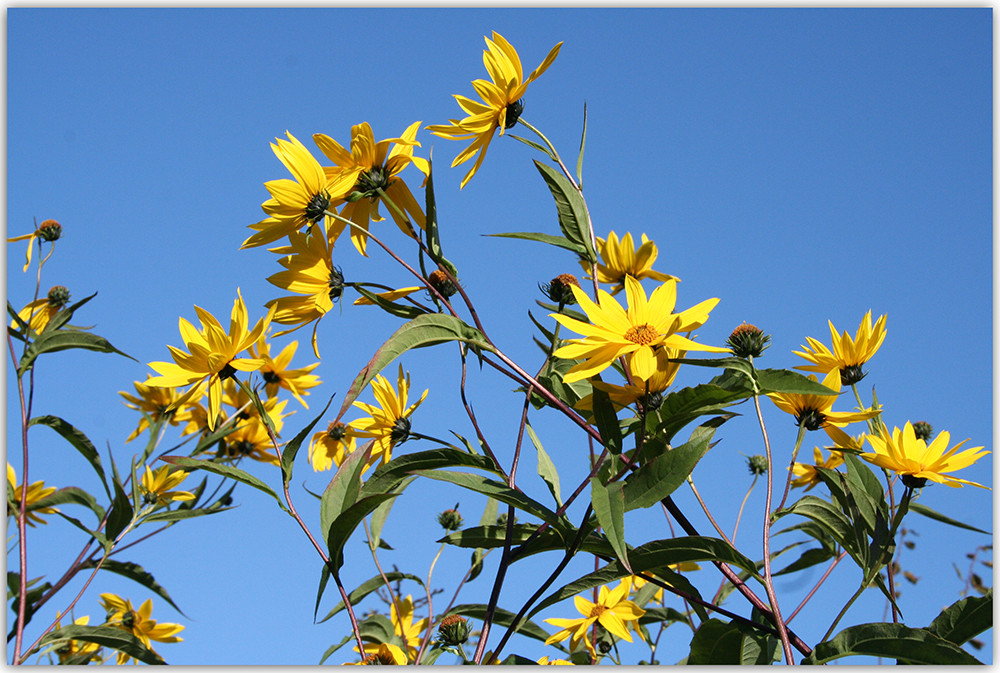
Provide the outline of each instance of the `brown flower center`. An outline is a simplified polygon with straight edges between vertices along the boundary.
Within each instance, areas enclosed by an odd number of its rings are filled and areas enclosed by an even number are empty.
[[[607,606],[596,604],[591,610],[589,617],[594,618],[598,618],[608,609]]]
[[[659,334],[653,327],[647,324],[633,326],[626,331],[624,338],[634,343],[641,345],[648,345],[658,338]]]

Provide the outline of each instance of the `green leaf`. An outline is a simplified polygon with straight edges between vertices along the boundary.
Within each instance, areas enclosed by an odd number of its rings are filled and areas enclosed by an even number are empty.
[[[78,504],[87,507],[93,511],[97,517],[99,521],[103,519],[104,513],[104,509],[98,504],[93,496],[87,492],[77,487],[65,487],[57,490],[48,496],[36,501],[28,506],[28,511],[33,511],[62,504]]]
[[[978,660],[957,645],[941,638],[924,629],[912,629],[902,624],[884,623],[871,623],[847,627],[830,640],[816,645],[811,654],[802,660],[801,664],[822,664],[848,656],[864,656],[892,658],[904,663],[939,665],[980,664]]]
[[[114,347],[104,338],[92,333],[73,329],[62,329],[52,332],[47,330],[34,341],[29,344],[19,363],[17,373],[21,375],[28,370],[39,355],[45,353],[77,348],[87,350],[109,353],[116,353],[130,359],[135,359]]]
[[[590,239],[590,231],[586,205],[582,196],[559,171],[534,159],[534,164],[542,176],[551,192],[556,204],[560,227],[564,236],[570,241],[584,247],[586,252],[580,256],[590,262],[597,262],[597,256]]]
[[[275,491],[258,478],[240,469],[220,463],[180,456],[163,456],[161,460],[181,467],[204,470],[220,476],[229,478],[252,487],[269,495],[275,500],[283,511],[288,512],[287,508]]]
[[[486,604],[461,604],[451,608],[441,618],[451,615],[460,615],[465,617],[482,621],[485,619],[487,608]],[[516,632],[543,642],[551,635],[531,620],[523,619],[515,631]],[[507,628],[513,623],[516,614],[498,607],[494,610],[492,624]],[[564,647],[556,646],[565,651]]]
[[[559,476],[555,464],[544,450],[536,434],[530,425],[526,423],[526,429],[531,440],[537,451],[537,471],[539,475],[545,482],[553,496],[558,507],[562,507]]]
[[[992,587],[984,596],[963,598],[950,606],[940,613],[926,630],[938,637],[957,645],[962,645],[977,635],[993,627]]]
[[[107,485],[107,479],[97,450],[84,433],[57,416],[45,415],[32,418],[29,422],[29,426],[38,425],[49,427],[54,430],[65,439],[84,456],[101,479],[101,483],[110,499],[111,492]]]
[[[395,499],[391,499],[382,504],[374,511],[370,527],[371,545],[375,548],[380,546],[381,540],[381,531],[395,501]],[[408,485],[414,481],[415,477],[410,477],[402,481],[392,492],[398,495],[402,493]]]
[[[679,430],[698,417],[705,415],[716,415],[725,413],[726,408],[736,402],[744,400],[751,394],[744,390],[732,390],[710,383],[681,389],[667,394],[655,412],[659,421],[655,434],[665,442],[669,442]]]
[[[718,619],[712,618],[702,623],[693,636],[687,661],[688,665],[739,665],[744,663],[742,647],[743,635],[734,624],[724,622]]]
[[[988,532],[948,517],[920,503],[911,501],[909,506],[909,510],[920,514],[924,516],[943,523],[960,528],[977,532],[989,535]]]
[[[114,543],[116,539],[125,529],[131,523],[134,513],[131,499],[125,491],[117,474],[114,474],[112,480],[115,493],[105,529],[105,536],[109,545]]]
[[[541,152],[549,157],[553,161],[557,161],[549,149],[538,143],[513,134],[508,134],[510,138],[517,140]]]
[[[692,434],[688,442],[651,459],[625,479],[624,494],[626,511],[654,506],[668,496],[686,480],[696,465],[708,450],[715,428],[706,424],[698,427]]]
[[[417,470],[415,474],[433,479],[452,483],[495,499],[506,504],[511,505],[548,523],[561,532],[566,533],[572,533],[574,529],[565,519],[520,491],[512,489],[505,484],[476,474],[438,470]]]
[[[327,403],[319,414],[283,448],[281,456],[281,467],[285,484],[289,483],[292,476],[294,461],[299,450],[309,433],[326,412],[335,396],[331,396]]]
[[[857,546],[852,525],[840,510],[831,503],[815,496],[806,495],[788,507],[775,513],[778,517],[793,513],[806,517],[818,524],[852,556],[859,564],[863,566],[860,555],[861,551]]]
[[[426,313],[424,310],[411,304],[403,304],[391,301],[365,288],[359,283],[353,283],[352,287],[374,304],[382,308],[392,315],[409,320]]]
[[[200,508],[192,509],[180,508],[153,513],[143,518],[143,522],[148,523],[158,522],[167,523],[180,521],[207,515],[215,514],[233,509],[233,507],[225,507],[221,506],[212,508]]]
[[[166,590],[157,582],[153,576],[138,564],[131,562],[123,562],[110,559],[106,559],[101,567],[102,569],[130,579],[145,587],[162,598],[180,613],[186,617],[183,612],[175,603]],[[90,559],[81,564],[80,569],[95,568],[98,564],[98,560]]]
[[[761,394],[776,393],[812,395],[836,395],[836,392],[811,379],[794,371],[781,369],[757,369],[755,371]]]
[[[415,575],[399,572],[386,572],[384,581],[381,575],[377,575],[363,582],[348,594],[348,600],[352,606],[356,606],[366,597],[380,588],[385,586],[385,580],[391,583],[406,579],[417,582],[422,588],[424,585],[423,580]],[[341,600],[330,611],[326,616],[317,623],[322,623],[328,620],[346,608],[345,602]]]
[[[350,453],[338,467],[336,472],[322,495],[320,507],[320,521],[324,539],[329,543],[327,533],[336,518],[359,500],[361,488],[361,478],[369,459],[374,442],[370,441],[362,448]]]
[[[318,665],[322,665],[325,661],[325,660],[350,641],[354,639],[354,634],[350,633],[343,638],[340,642],[329,647],[324,653],[318,663]]]
[[[604,485],[599,478],[595,476],[591,480],[591,495],[594,512],[620,563],[631,573],[632,571],[628,558],[628,550],[624,535],[624,522],[625,500],[622,482],[614,482]]]
[[[556,236],[542,233],[532,232],[512,232],[508,233],[487,234],[486,236],[511,238],[541,242],[569,250],[583,256],[587,255],[587,250],[585,246],[579,243],[574,242],[562,236]]]
[[[398,455],[385,464],[376,469],[374,473],[365,483],[362,488],[363,495],[368,495],[393,491],[402,480],[409,476],[411,472],[446,467],[470,467],[480,469],[495,474],[501,474],[492,460],[488,457],[455,449],[443,448],[435,448],[430,450]]]
[[[330,525],[329,529],[323,529],[328,545],[331,566],[331,572],[337,572],[343,565],[343,555],[342,550],[348,539],[364,518],[387,500],[397,497],[399,493],[387,493],[361,498],[337,516]]]
[[[773,573],[774,576],[792,573],[824,562],[835,557],[835,554],[826,548],[811,548],[804,551],[798,559],[779,571]]]
[[[153,665],[166,663],[158,654],[144,645],[140,640],[130,633],[117,627],[107,626],[70,625],[55,629],[44,636],[39,643],[39,647],[68,640],[73,640],[94,643],[120,651],[144,663]]]
[[[618,417],[607,391],[595,388],[592,394],[592,405],[594,420],[600,433],[603,445],[614,455],[620,455],[623,449],[622,436]]]
[[[516,524],[512,528],[512,545],[521,545],[534,535],[533,539],[529,546],[518,548],[516,558],[518,559],[546,551],[563,550],[567,547],[561,535],[550,528],[537,534],[538,524]],[[504,546],[506,526],[492,524],[472,527],[451,533],[437,541],[463,548],[492,549]],[[610,558],[615,557],[615,551],[604,537],[593,533],[584,537],[579,551]]]
[[[583,123],[579,153],[577,163],[576,172],[578,184],[582,187],[583,183],[582,178],[582,173],[583,161],[587,129],[587,105],[584,101]]]
[[[435,313],[421,315],[403,325],[378,349],[369,362],[359,373],[348,390],[338,416],[338,420],[344,415],[360,394],[382,369],[406,351],[452,341],[464,342],[475,348],[494,352],[493,348],[482,333],[453,316]]]

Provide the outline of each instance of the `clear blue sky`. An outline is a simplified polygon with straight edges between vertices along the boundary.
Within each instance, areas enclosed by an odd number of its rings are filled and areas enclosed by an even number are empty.
[[[90,353],[49,356],[38,365],[35,411],[63,416],[122,462],[141,446],[123,443],[139,419],[118,397],[178,344],[177,317],[194,318],[193,304],[225,317],[239,286],[255,320],[278,291],[264,279],[280,268],[267,250],[238,251],[267,197],[263,182],[288,176],[267,145],[287,130],[308,144],[317,131],[348,144],[351,125],[368,120],[378,139],[399,135],[411,122],[443,123],[461,113],[451,94],[472,95],[470,80],[483,77],[483,36],[498,30],[518,49],[527,73],[561,40],[562,54],[527,92],[524,118],[547,133],[565,157],[576,158],[584,101],[590,114],[583,184],[597,233],[647,233],[661,249],[656,269],[681,277],[679,307],[721,297],[699,338],[717,345],[744,319],[773,334],[762,365],[791,368],[802,361],[791,353],[811,335],[829,344],[828,321],[853,332],[866,311],[888,315],[888,336],[860,387],[866,398],[875,384],[889,427],[918,419],[993,451],[992,10],[391,9],[225,10],[194,9],[86,10],[10,8],[7,12],[7,236],[29,233],[33,219],[57,218],[66,228],[42,284],[68,286],[76,299],[100,292],[77,318],[139,361]],[[350,629],[346,619],[311,623],[320,563],[301,532],[264,495],[240,488],[237,510],[180,525],[128,553],[168,589],[188,619],[155,598],[154,619],[184,623],[184,644],[156,647],[173,664],[312,664]],[[467,166],[447,168],[463,145],[420,132],[420,157],[433,150],[442,240],[493,339],[528,369],[539,365],[527,310],[539,317],[537,285],[577,267],[569,254],[530,242],[482,238],[487,233],[555,228],[555,209],[524,144],[496,139],[479,173],[462,192],[457,188]],[[901,587],[906,623],[924,627],[963,587],[952,565],[967,569],[965,554],[990,539],[914,516],[907,524],[921,536],[900,563],[921,580]],[[351,380],[397,323],[374,310],[345,303],[320,324],[321,386],[287,423],[290,437]],[[435,514],[460,502],[467,521],[478,521],[484,503],[469,493],[436,485],[407,491],[386,529],[386,563],[423,576],[437,548]],[[693,476],[715,514],[729,529],[749,481],[743,455],[762,453],[757,425],[749,413],[726,424]],[[413,428],[431,435],[474,434],[458,404],[454,348],[446,347],[405,356],[417,392],[431,388]],[[469,387],[492,440],[510,454],[521,402],[506,380],[477,371]],[[43,428],[32,435],[32,480],[97,489],[79,455]],[[792,626],[808,642],[815,642],[860,577],[846,560]],[[585,443],[551,412],[531,419],[570,488],[584,475]],[[924,488],[921,503],[992,532],[992,490]],[[58,545],[73,529],[55,520],[30,538],[31,575],[56,573],[79,549]],[[405,273],[375,249],[364,260],[345,242],[336,260],[348,278],[410,285]],[[19,307],[33,294],[33,274],[22,274],[24,243],[7,247],[7,296]],[[116,590],[139,603],[149,595],[140,586],[102,575],[75,611],[100,621],[97,593]],[[787,457],[796,436],[792,420],[768,403],[763,411],[778,455]],[[757,556],[763,489],[757,486],[738,539]],[[446,548],[434,584],[451,588],[467,567],[468,552]],[[8,370],[7,439],[16,466],[20,462],[17,395]],[[659,659],[668,664],[684,656],[691,634],[675,624],[665,635]],[[820,566],[777,585],[792,606],[823,572]],[[883,600],[873,595],[856,603],[844,624],[883,620]],[[348,585],[375,574],[361,542],[351,542]],[[645,529],[668,537],[662,516],[626,519],[628,540],[641,543]],[[495,566],[491,564],[460,601],[485,603]],[[522,466],[524,488],[541,500],[548,496],[530,458]],[[296,482],[318,492],[332,474],[312,474],[302,454]],[[516,611],[531,575],[511,583],[500,604]],[[992,455],[960,476],[992,485]],[[701,529],[709,530],[688,490],[676,499]],[[720,578],[707,567],[690,578],[710,596]],[[527,640],[507,650],[535,658],[554,651]],[[544,575],[557,560],[542,557],[512,572]],[[317,530],[312,498],[297,487],[296,501]],[[682,371],[679,386],[704,381],[703,371]],[[254,464],[251,471],[277,485],[275,471]],[[372,229],[403,245],[393,224]],[[563,575],[565,582],[589,570],[582,560]],[[541,616],[575,616],[570,602]],[[303,342],[296,363],[313,362]],[[990,662],[991,634],[979,658]],[[727,607],[749,613],[735,596]],[[336,602],[329,590],[320,614]]]

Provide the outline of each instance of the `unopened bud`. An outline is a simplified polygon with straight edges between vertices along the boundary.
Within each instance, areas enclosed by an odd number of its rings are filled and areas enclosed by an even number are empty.
[[[727,340],[727,345],[737,357],[747,358],[752,357],[759,357],[768,346],[770,339],[761,329],[751,324],[744,322],[735,329]]]
[[[49,291],[47,297],[47,302],[49,306],[56,308],[61,308],[70,300],[70,292],[66,287],[57,285],[52,287]]]
[[[53,242],[61,238],[62,228],[59,222],[53,219],[49,219],[42,222],[38,227],[38,234],[41,239],[47,242]]]
[[[454,531],[459,529],[463,523],[463,519],[457,509],[458,505],[453,509],[449,509],[442,512],[438,515],[438,523],[447,531]]]
[[[766,457],[762,455],[755,455],[748,458],[748,468],[751,474],[757,476],[765,474],[767,472],[768,466]]]
[[[931,425],[924,421],[919,421],[912,424],[916,438],[926,441],[930,440],[933,433],[933,429]]]
[[[576,303],[575,297],[571,289],[572,286],[580,287],[578,279],[571,274],[561,274],[554,278],[547,284],[540,286],[540,288],[551,301],[564,305],[572,305]]]
[[[439,293],[446,298],[453,296],[458,291],[455,285],[446,273],[439,269],[431,272],[428,277],[429,284]]]
[[[471,631],[467,620],[463,617],[459,615],[449,615],[442,620],[438,629],[438,641],[445,645],[456,646],[463,644],[468,640]]]

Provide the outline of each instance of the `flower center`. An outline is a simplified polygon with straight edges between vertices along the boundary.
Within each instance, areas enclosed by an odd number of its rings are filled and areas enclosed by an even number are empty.
[[[803,409],[796,417],[799,425],[804,427],[810,431],[816,431],[823,427],[826,421],[826,417],[819,411],[815,409]]]
[[[504,127],[505,129],[509,129],[515,126],[524,109],[523,99],[518,100],[510,103],[506,106],[506,119]]]
[[[261,373],[265,383],[272,384],[280,383],[282,379],[276,372],[270,370],[266,371],[262,371]]]
[[[305,218],[311,223],[315,223],[322,219],[330,204],[329,194],[324,191],[312,196],[304,211]]]
[[[361,192],[363,196],[367,197],[372,200],[378,199],[378,191],[387,189],[391,182],[391,176],[388,170],[383,166],[376,166],[361,173],[355,186],[355,191]]]
[[[608,609],[607,606],[597,604],[592,607],[589,617],[592,618],[598,618]]]
[[[634,343],[641,345],[648,345],[658,338],[659,334],[653,327],[648,324],[631,326],[625,333],[624,338]]]
[[[344,278],[342,272],[337,267],[332,267],[331,270],[328,282],[330,299],[335,302],[341,297],[344,287]]]
[[[331,439],[337,441],[342,440],[346,434],[347,428],[345,424],[341,422],[337,422],[335,423],[331,423],[327,431],[327,436]]]
[[[404,442],[409,437],[411,425],[411,422],[408,418],[402,417],[396,419],[390,432],[390,439],[391,443],[396,444]]]

